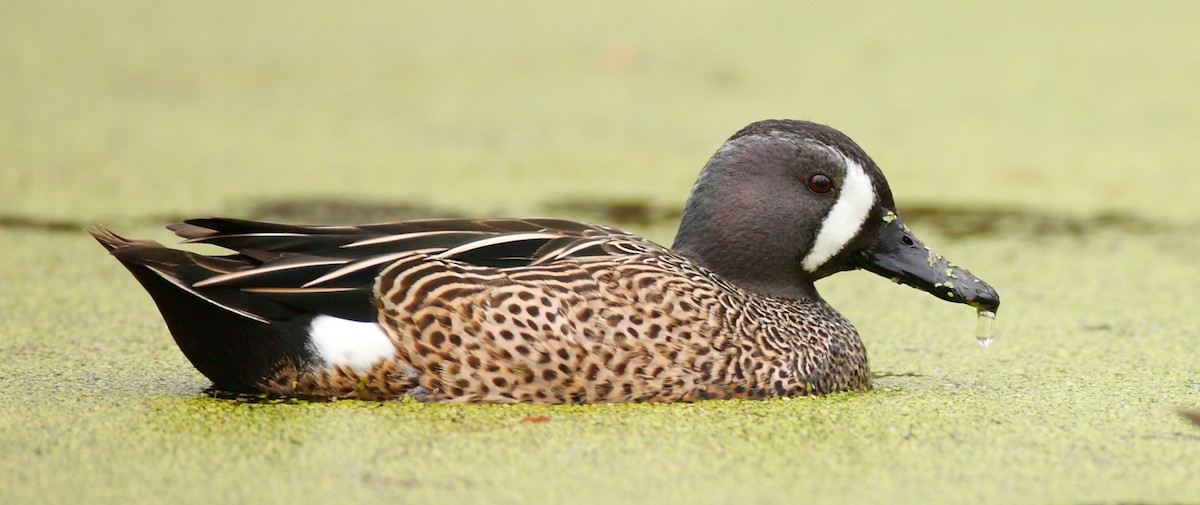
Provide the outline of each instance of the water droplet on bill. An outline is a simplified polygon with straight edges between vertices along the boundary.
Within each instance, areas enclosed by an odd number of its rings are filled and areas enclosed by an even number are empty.
[[[976,335],[978,344],[983,347],[989,347],[993,342],[995,334],[995,312],[986,310],[978,310],[977,318]]]

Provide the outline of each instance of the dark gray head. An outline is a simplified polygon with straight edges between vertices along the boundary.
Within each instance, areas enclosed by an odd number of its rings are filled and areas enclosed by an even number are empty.
[[[812,282],[834,273],[861,267],[902,281],[951,301],[987,305],[996,294],[988,287],[985,293],[945,291],[932,273],[907,271],[911,263],[927,264],[932,253],[911,235],[898,216],[887,180],[873,160],[849,137],[830,127],[805,121],[771,120],[753,123],[732,136],[709,160],[691,191],[673,249],[746,289],[763,294],[797,299],[818,298]],[[903,272],[878,267],[879,259],[904,259]],[[879,243],[880,235],[887,228],[888,243]],[[942,270],[939,265],[929,264],[923,269]]]

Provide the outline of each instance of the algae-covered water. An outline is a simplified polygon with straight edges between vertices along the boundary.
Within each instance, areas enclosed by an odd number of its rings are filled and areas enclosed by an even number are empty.
[[[0,2],[0,374],[0,503],[763,503],[1183,503],[1200,501],[1200,427],[1178,412],[1200,409],[1199,306],[1200,126],[1200,37],[1193,26],[1200,8],[1189,3],[833,3],[376,3],[330,6],[210,1],[194,5],[121,1],[90,4]],[[385,220],[432,216],[556,215],[615,223],[667,243],[693,177],[723,139],[750,121],[772,117],[809,119],[837,126],[861,143],[887,173],[903,216],[924,242],[994,285],[1004,299],[991,348],[975,344],[975,312],[859,271],[820,283],[824,296],[856,324],[871,354],[876,390],[828,397],[667,405],[451,406],[413,403],[244,403],[204,396],[207,383],[177,351],[147,294],[82,231],[99,222],[130,236],[172,240],[159,225],[184,216],[229,215],[316,222]]]

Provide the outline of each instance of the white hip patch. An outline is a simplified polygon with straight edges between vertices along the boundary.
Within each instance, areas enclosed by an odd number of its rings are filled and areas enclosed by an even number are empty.
[[[813,272],[842,250],[848,242],[858,234],[870,211],[875,204],[876,196],[874,188],[869,177],[860,165],[835,149],[834,150],[844,161],[846,168],[845,179],[839,197],[822,223],[812,249],[802,261],[802,267],[809,272]]]
[[[373,322],[359,322],[326,315],[320,315],[313,319],[309,330],[310,346],[318,358],[328,367],[343,365],[360,372],[366,371],[383,359],[395,358],[395,347],[379,325]]]

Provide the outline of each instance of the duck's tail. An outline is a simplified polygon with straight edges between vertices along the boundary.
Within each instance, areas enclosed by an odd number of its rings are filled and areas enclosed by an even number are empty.
[[[309,333],[315,314],[307,313],[236,288],[224,287],[192,287],[195,283],[219,272],[234,271],[251,266],[237,255],[222,257],[207,256],[168,248],[156,242],[126,239],[102,227],[89,233],[128,269],[155,301],[177,345],[198,370],[213,382],[216,389],[235,393],[257,393],[261,382],[284,366],[291,365],[299,368],[314,359]]]

